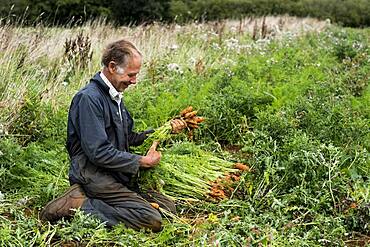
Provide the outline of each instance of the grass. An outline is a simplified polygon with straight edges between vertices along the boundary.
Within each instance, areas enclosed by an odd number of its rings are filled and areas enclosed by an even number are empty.
[[[368,175],[370,171],[369,151],[370,147],[369,73],[370,69],[369,29],[344,29],[311,19],[296,19],[288,17],[270,17],[265,19],[269,31],[265,39],[261,39],[261,28],[254,29],[254,21],[211,23],[195,23],[184,26],[155,24],[146,26],[116,28],[100,23],[93,23],[77,28],[26,27],[0,26],[0,74],[3,79],[0,85],[0,245],[5,246],[143,246],[322,246],[367,245],[370,238],[370,183]],[[157,234],[144,231],[136,232],[121,225],[108,230],[102,223],[79,212],[72,220],[51,225],[39,222],[38,213],[47,201],[61,194],[68,186],[67,174],[69,161],[64,147],[67,111],[72,97],[100,67],[101,48],[108,42],[126,36],[136,43],[144,55],[144,64],[140,82],[124,94],[125,103],[135,119],[137,130],[160,127],[190,104],[207,119],[202,127],[196,131],[193,143],[188,143],[185,135],[173,136],[162,146],[163,162],[154,172],[169,180],[163,190],[185,198],[197,198],[197,200],[177,200],[179,216],[167,215],[163,231]],[[215,180],[220,171],[203,178],[199,166],[212,165],[211,159],[229,164],[241,162],[250,165],[252,172],[246,172],[230,184],[221,181],[219,185],[229,192],[227,198],[220,200],[205,195],[207,185],[202,192],[191,195],[191,189],[177,184],[184,177],[197,184]],[[81,53],[64,46],[67,38],[85,50]],[[182,167],[188,167],[196,175],[191,177],[181,173]],[[171,172],[171,164],[179,167]]]

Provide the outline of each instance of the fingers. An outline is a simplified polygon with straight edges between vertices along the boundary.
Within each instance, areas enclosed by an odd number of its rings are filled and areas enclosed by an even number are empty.
[[[182,128],[186,128],[187,124],[186,121],[185,121],[182,119],[178,119],[180,123],[180,125]]]
[[[172,129],[172,133],[178,133],[177,121],[173,120],[171,120],[171,123],[170,121]]]
[[[159,141],[154,141],[149,149],[150,150],[154,150],[154,152],[159,144]]]
[[[150,154],[151,160],[151,165],[153,166],[159,164],[159,163],[161,159],[161,152],[155,151]]]
[[[160,159],[161,157],[161,152],[159,151],[157,151],[153,150],[156,151],[152,153],[152,156],[156,156],[155,157]]]
[[[155,166],[159,164],[161,159],[161,152],[157,151],[154,149],[150,149],[147,154],[147,155],[142,157],[139,161],[141,167],[146,168],[150,168]],[[154,146],[153,148],[155,148]]]
[[[175,119],[171,121],[172,131],[174,133],[178,133],[182,130],[187,127],[187,125],[185,121],[181,119]]]
[[[184,120],[180,119],[174,119],[170,121],[172,122],[171,123],[172,125],[177,127],[186,126],[186,122]]]
[[[177,119],[173,120],[171,120],[171,123],[172,129],[177,129],[178,123]]]

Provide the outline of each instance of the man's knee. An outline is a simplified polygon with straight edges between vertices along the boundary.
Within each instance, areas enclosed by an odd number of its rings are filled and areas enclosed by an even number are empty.
[[[153,220],[151,226],[152,227],[150,227],[153,232],[160,232],[162,229],[162,221],[160,220]]]
[[[148,226],[153,232],[158,232],[162,230],[162,219],[160,213],[156,211],[155,213],[151,214],[146,217],[147,218]]]

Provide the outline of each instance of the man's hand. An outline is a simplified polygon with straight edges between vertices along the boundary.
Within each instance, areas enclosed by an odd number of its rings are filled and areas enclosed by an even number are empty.
[[[155,166],[158,164],[159,164],[161,158],[161,154],[158,150],[157,152],[156,149],[159,143],[158,141],[154,141],[152,145],[146,155],[147,156],[143,156],[139,161],[140,165],[140,167],[145,168],[150,168]]]
[[[184,120],[180,119],[174,119],[169,123],[171,123],[172,131],[173,134],[177,134],[181,132],[181,131],[187,127],[187,123]]]

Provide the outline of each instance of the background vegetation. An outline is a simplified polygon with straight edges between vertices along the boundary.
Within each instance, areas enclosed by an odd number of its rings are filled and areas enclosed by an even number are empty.
[[[370,99],[369,76],[370,66],[369,29],[344,29],[311,19],[301,19],[286,17],[270,17],[258,19],[209,23],[194,23],[186,25],[151,25],[117,28],[97,22],[71,28],[63,28],[38,26],[31,28],[3,25],[0,29],[0,75],[2,79],[0,88],[0,246],[75,246],[79,244],[93,246],[115,245],[122,246],[255,246],[328,246],[359,245],[368,243],[370,238],[370,161],[369,156],[370,142]],[[107,42],[128,36],[141,49],[145,59],[140,82],[124,94],[124,99],[135,120],[137,131],[160,126],[188,105],[193,105],[208,121],[195,133],[193,146],[232,162],[239,161],[247,164],[252,168],[232,184],[229,196],[220,201],[209,197],[201,201],[177,201],[179,216],[167,219],[162,233],[137,232],[120,226],[109,229],[95,219],[79,213],[70,221],[60,221],[54,225],[40,222],[37,215],[46,202],[59,195],[68,187],[67,174],[69,163],[65,147],[66,117],[71,98],[100,68],[101,49]],[[162,146],[164,156],[173,152],[173,145]],[[179,145],[187,141],[181,138],[174,141]]]
[[[269,15],[280,15],[285,14],[302,17],[315,17],[324,20],[327,18],[336,23],[352,27],[361,27],[370,25],[370,5],[368,0],[267,0],[260,1],[258,0],[153,0],[149,1],[139,0],[132,1],[128,0],[116,0],[110,1],[102,0],[60,0],[56,1],[24,0],[10,1],[0,0],[0,16],[8,21],[17,22],[22,21],[24,24],[31,25],[42,22],[54,25],[75,24],[81,24],[93,19],[99,17],[118,24],[133,24],[150,23],[154,21],[175,22],[181,23],[195,21],[201,21],[220,20],[228,18],[240,19],[247,17],[255,17]]]

